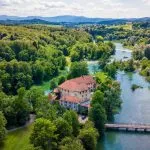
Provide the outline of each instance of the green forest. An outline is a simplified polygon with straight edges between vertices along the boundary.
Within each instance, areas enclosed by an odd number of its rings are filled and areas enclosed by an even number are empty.
[[[126,72],[132,72],[139,70],[140,74],[150,81],[150,33],[149,24],[145,23],[134,23],[131,25],[86,25],[75,27],[69,27],[38,25],[0,25],[0,149],[5,150],[6,142],[8,147],[12,147],[17,150],[21,148],[24,150],[46,150],[50,149],[59,150],[95,150],[98,138],[102,137],[105,131],[105,123],[114,120],[114,115],[118,113],[121,106],[122,101],[120,97],[121,93],[120,83],[115,80],[117,71],[122,70]],[[94,75],[97,85],[92,97],[91,108],[87,115],[89,119],[85,124],[81,124],[78,119],[78,113],[71,110],[68,110],[61,106],[56,102],[52,104],[49,102],[48,98],[40,88],[36,88],[47,82],[48,82],[49,89],[53,90],[55,88],[66,80],[89,74],[88,66],[86,61],[91,61],[97,60],[102,71],[95,74]],[[132,48],[132,59],[124,62],[111,62],[111,57],[115,52],[115,48],[114,41],[118,41],[122,43],[124,47]],[[26,127],[27,132],[21,131],[21,132],[7,133],[9,130],[26,125],[30,119],[31,114],[36,116],[35,122]],[[16,139],[17,144],[17,137],[21,133],[26,136],[20,147],[15,146],[10,142],[12,138]],[[11,148],[6,149],[11,150]]]
[[[50,88],[53,89],[68,78],[72,78],[88,74],[88,71],[86,63],[81,61],[91,60],[108,59],[115,51],[115,45],[111,42],[104,42],[103,37],[99,36],[95,37],[95,43],[91,34],[81,29],[68,28],[62,27],[53,27],[37,25],[21,26],[7,26],[1,25],[0,28],[0,111],[0,120],[1,124],[0,135],[1,143],[7,136],[7,130],[22,126],[26,124],[30,118],[31,113],[36,115],[36,120],[30,137],[31,144],[24,145],[23,149],[47,149],[50,147],[53,149],[69,149],[71,142],[74,149],[95,149],[98,136],[102,132],[102,129],[97,130],[92,116],[93,112],[90,113],[91,120],[84,125],[80,125],[76,112],[68,111],[56,104],[51,105],[42,91],[35,86],[40,85],[47,81],[51,80],[50,84]],[[67,76],[63,75],[61,72],[69,65],[67,61],[68,57],[71,65],[70,71]],[[104,124],[106,120],[106,116],[101,126],[104,128]],[[56,84],[56,78],[61,75],[58,79]],[[42,126],[44,130],[40,130]],[[51,139],[51,143],[47,142]]]

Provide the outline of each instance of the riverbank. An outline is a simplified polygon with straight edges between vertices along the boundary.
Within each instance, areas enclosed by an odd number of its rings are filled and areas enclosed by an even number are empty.
[[[150,83],[146,81],[145,77],[141,76],[139,72],[139,71],[134,72],[130,72],[118,71],[117,74],[116,78],[119,83],[120,81],[122,93],[121,91],[121,97],[123,101],[121,109],[119,114],[115,115],[114,119],[114,123],[143,123],[149,124],[150,122],[149,113],[150,115],[150,87]],[[138,149],[149,149],[150,145],[149,141],[150,135],[150,134],[132,133],[121,132],[107,131],[102,139],[99,140],[97,146],[97,150],[117,150]],[[128,56],[128,60],[132,58],[131,52],[130,50],[124,51],[125,48],[119,43],[116,43],[116,52],[114,56],[112,56],[113,60],[121,60],[123,57]],[[97,68],[96,72],[101,71],[98,67],[98,62],[91,62],[93,63],[88,63],[89,68],[91,68],[94,66],[95,69],[97,67]],[[139,88],[134,91],[132,90],[132,86],[135,84],[140,86],[143,88]],[[95,73],[92,70],[95,70],[91,69],[91,72],[91,73]],[[141,144],[141,143],[141,142],[145,144]]]
[[[150,123],[150,117],[149,119],[150,109],[150,91],[149,86],[150,88],[150,83],[147,82],[144,77],[139,74],[139,72],[133,72],[128,73],[123,71],[118,71],[117,73],[116,80],[120,82],[121,86],[121,91],[122,89],[121,95],[122,101],[123,99],[122,107],[119,114],[115,115],[114,119],[114,123]],[[108,131],[110,132],[106,132],[104,138],[100,139],[97,146],[97,150],[120,150],[141,149],[145,150],[149,149],[150,145],[149,141],[150,135],[150,134],[131,133]],[[125,56],[123,55],[126,55],[126,52],[122,52],[124,48],[120,44],[116,44],[116,50],[117,48],[116,54],[112,57],[119,60]],[[134,90],[133,92],[131,88],[133,84],[136,84],[143,87],[141,90],[141,88]],[[129,55],[129,59],[132,58],[131,51],[127,55]]]

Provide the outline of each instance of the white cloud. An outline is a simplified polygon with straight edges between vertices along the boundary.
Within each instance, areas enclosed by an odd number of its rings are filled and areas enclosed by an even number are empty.
[[[150,13],[150,9],[146,6],[150,4],[150,0],[140,0],[140,5],[136,5],[136,0],[133,0],[132,3],[134,1],[134,5],[131,5],[130,1],[118,0],[68,0],[0,0],[0,15],[10,15],[25,16],[29,16],[33,15],[38,16],[46,16],[67,15],[78,15],[94,17],[141,17],[148,16]]]
[[[143,0],[143,1],[146,5],[150,5],[150,0]]]

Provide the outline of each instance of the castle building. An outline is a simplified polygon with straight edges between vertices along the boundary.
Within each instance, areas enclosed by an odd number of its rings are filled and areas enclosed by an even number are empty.
[[[61,105],[67,108],[72,109],[76,111],[80,110],[79,109],[79,106],[89,107],[90,102],[93,91],[96,87],[96,82],[93,78],[92,76],[86,75],[88,76],[83,76],[69,80],[65,81],[65,82],[58,86],[58,88],[54,90],[54,94],[55,92],[58,96],[59,101],[60,105]]]

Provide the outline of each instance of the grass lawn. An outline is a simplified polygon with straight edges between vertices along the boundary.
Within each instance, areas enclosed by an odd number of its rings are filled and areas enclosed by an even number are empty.
[[[30,88],[38,88],[44,92],[50,89],[50,80],[46,82],[42,82],[44,83],[40,85],[34,85]],[[59,75],[56,77],[55,78],[58,83],[58,80],[60,76],[65,76],[65,78],[68,74],[68,70],[67,72],[68,69],[64,69],[66,70],[59,70]],[[70,67],[71,66],[71,62],[70,57],[66,57],[67,65],[66,67]]]
[[[46,81],[48,82],[44,82],[43,84],[39,85],[34,85],[30,88],[38,88],[42,90],[43,92],[50,89],[50,81]]]
[[[34,125],[30,125],[27,127],[23,128],[16,131],[14,131],[10,133],[8,133],[8,136],[7,134],[5,141],[4,139],[4,143],[1,147],[0,145],[0,150],[25,150],[26,148],[29,144],[29,138],[32,131],[32,126]]]
[[[49,90],[50,88],[50,80],[46,82],[42,82],[44,83],[40,85],[34,85],[30,88],[38,88],[44,92],[45,91]],[[59,77],[62,76],[67,76],[68,72],[65,70],[61,70],[60,72],[59,70],[59,75],[56,77],[55,78],[58,83],[58,81]]]
[[[116,25],[108,27],[106,28],[121,28],[121,27],[126,30],[132,30],[132,24],[125,24],[123,25]]]

